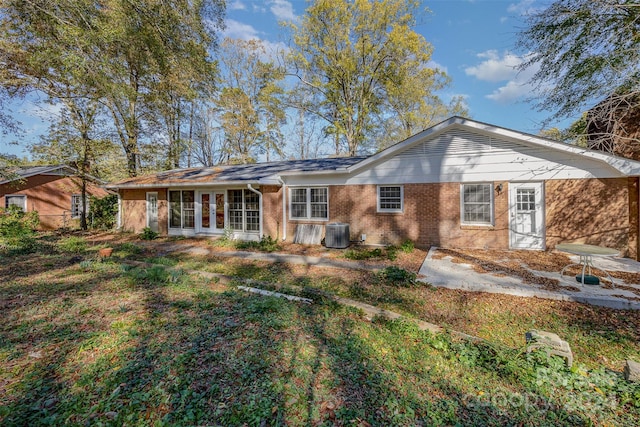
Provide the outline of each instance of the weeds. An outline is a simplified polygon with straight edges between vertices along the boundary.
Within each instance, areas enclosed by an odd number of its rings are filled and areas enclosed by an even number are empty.
[[[139,235],[140,239],[145,240],[155,240],[159,235],[159,233],[153,230],[149,227],[145,227]]]
[[[250,249],[257,250],[263,252],[272,252],[277,251],[281,249],[276,239],[274,239],[270,236],[263,236],[259,242],[251,241],[239,241],[235,242],[235,248],[239,250],[245,250]]]
[[[58,242],[57,247],[63,252],[79,254],[84,252],[87,250],[88,246],[87,242],[85,238],[80,236],[70,236],[63,239]]]
[[[385,268],[378,273],[379,278],[384,284],[397,287],[414,287],[418,284],[417,280],[417,275],[404,269],[394,266],[390,266]]]

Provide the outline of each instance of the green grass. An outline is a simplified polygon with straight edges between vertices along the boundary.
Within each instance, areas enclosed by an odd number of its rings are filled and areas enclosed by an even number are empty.
[[[302,275],[287,265],[238,264],[232,261],[183,257],[175,262],[178,269],[124,267],[114,261],[67,265],[68,254],[46,255],[39,260],[29,256],[12,258],[12,267],[0,266],[0,274],[7,279],[0,282],[0,338],[0,424],[5,425],[280,425],[520,425],[633,425],[640,415],[640,387],[620,381],[620,375],[604,369],[588,369],[579,363],[570,371],[559,360],[524,354],[517,345],[511,348],[496,344],[474,344],[444,335],[430,335],[403,321],[364,321],[356,310],[348,309],[314,295],[315,304],[307,305],[245,293],[184,273],[189,262],[227,273],[244,271],[245,276],[279,284],[307,286],[301,293],[330,288],[346,293],[355,278]],[[372,287],[392,289],[398,301],[422,291],[434,297],[437,292],[419,288],[399,288],[380,282],[362,285],[362,297],[372,298]],[[624,341],[622,335],[599,340],[601,351],[612,340]],[[556,322],[562,322],[567,313],[555,310]],[[513,322],[517,319],[496,315],[496,319]],[[411,311],[411,304],[396,302]],[[540,322],[552,318],[541,314]]]

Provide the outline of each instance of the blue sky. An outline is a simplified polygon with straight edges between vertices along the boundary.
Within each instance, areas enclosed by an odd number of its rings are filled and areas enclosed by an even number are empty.
[[[545,3],[533,0],[426,0],[422,4],[432,12],[418,18],[418,24],[415,30],[420,33],[434,46],[433,63],[447,72],[452,77],[452,84],[440,95],[446,100],[455,94],[464,96],[472,119],[531,133],[537,133],[541,128],[541,122],[551,113],[535,111],[535,107],[523,100],[531,94],[531,88],[527,83],[533,69],[519,73],[513,68],[522,61],[522,53],[515,50],[516,33],[523,24],[522,15],[533,8],[540,7]],[[246,39],[259,39],[272,48],[286,48],[286,38],[278,22],[296,20],[303,14],[308,2],[304,0],[229,0],[227,5],[226,24],[222,37]],[[6,143],[19,139],[14,135],[3,135],[0,151],[23,155],[21,146],[37,138],[38,134],[47,130],[46,116],[55,114],[55,110],[38,108],[27,101],[15,103],[12,107],[27,126],[26,134],[19,138],[20,146],[11,146]],[[555,125],[562,127],[568,126],[569,120]]]

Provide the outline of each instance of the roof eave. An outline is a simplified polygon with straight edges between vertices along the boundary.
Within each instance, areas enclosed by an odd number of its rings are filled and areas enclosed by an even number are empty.
[[[142,184],[122,184],[124,185],[114,184],[106,185],[105,188],[114,190],[127,189],[140,189],[163,188],[192,188],[215,187],[242,186],[246,186],[247,184],[262,185],[281,185],[278,181],[269,179],[267,180],[260,179],[256,180],[228,181],[206,182],[173,182]]]

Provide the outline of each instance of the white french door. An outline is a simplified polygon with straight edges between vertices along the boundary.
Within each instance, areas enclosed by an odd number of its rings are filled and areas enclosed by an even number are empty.
[[[223,192],[203,191],[198,193],[198,200],[197,229],[198,232],[207,233],[214,233],[221,232],[225,226],[225,198]]]

